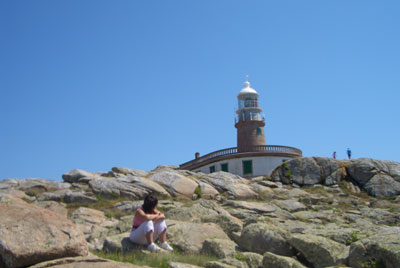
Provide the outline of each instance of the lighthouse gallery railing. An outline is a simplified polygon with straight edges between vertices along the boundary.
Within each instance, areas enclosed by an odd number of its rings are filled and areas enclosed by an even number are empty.
[[[197,164],[205,161],[211,159],[216,158],[221,156],[230,155],[241,153],[255,152],[276,153],[286,153],[300,157],[302,156],[302,151],[296,148],[292,147],[276,145],[261,145],[257,146],[252,146],[244,148],[239,152],[237,147],[233,147],[216,151],[205,155],[198,158],[185,163],[180,166],[183,167],[189,167],[193,164]]]

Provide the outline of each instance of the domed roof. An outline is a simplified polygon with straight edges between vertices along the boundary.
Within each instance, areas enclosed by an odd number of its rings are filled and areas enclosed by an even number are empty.
[[[259,95],[256,90],[250,87],[250,83],[246,78],[246,81],[244,83],[244,87],[240,92],[238,95],[238,97],[242,95],[247,95],[251,94],[259,96],[257,95]]]

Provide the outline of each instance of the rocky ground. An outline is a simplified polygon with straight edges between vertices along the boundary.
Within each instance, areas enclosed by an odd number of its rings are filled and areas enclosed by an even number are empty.
[[[215,256],[218,260],[207,262],[206,267],[276,268],[285,267],[375,267],[400,268],[400,163],[367,159],[344,161],[316,157],[295,159],[279,166],[270,177],[259,177],[247,179],[224,172],[209,174],[195,173],[172,166],[160,166],[150,172],[114,167],[111,172],[95,173],[79,170],[73,170],[63,175],[63,182],[40,179],[5,179],[0,182],[0,267],[85,267],[92,265],[99,267],[137,267],[131,264],[120,263],[96,257],[96,252],[126,252],[142,250],[128,241],[134,211],[141,205],[143,197],[151,192],[160,197],[159,208],[165,212],[169,229],[168,240],[175,249],[183,253],[206,254]],[[170,267],[184,268],[195,266],[182,263],[170,263]]]

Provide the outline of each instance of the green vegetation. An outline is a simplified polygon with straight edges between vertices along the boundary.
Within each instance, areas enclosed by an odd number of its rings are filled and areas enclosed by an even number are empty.
[[[314,194],[318,194],[322,196],[327,196],[328,193],[327,192],[323,187],[319,187],[319,188],[312,186],[305,186],[301,188],[303,189],[301,190],[303,190],[310,193]]]
[[[170,262],[181,262],[204,267],[207,262],[217,260],[217,258],[211,256],[200,254],[183,254],[178,252],[168,253],[145,253],[141,251],[135,251],[124,254],[116,252],[115,253],[95,252],[91,252],[94,254],[102,258],[109,259],[120,262],[126,262],[134,264],[140,266],[146,266],[155,267],[168,268]]]
[[[282,169],[283,167],[284,175],[290,179],[294,179],[292,178],[294,177],[287,163],[285,162],[281,165]]]
[[[350,244],[355,242],[359,240],[358,234],[360,233],[357,232],[352,232],[350,233],[350,237],[347,241],[347,244]]]
[[[123,198],[120,197],[111,199],[105,198],[99,195],[95,195],[97,202],[93,203],[71,203],[67,204],[66,208],[68,209],[68,216],[70,216],[73,211],[80,207],[85,207],[94,209],[99,210],[104,212],[106,217],[111,218],[116,218],[118,219],[124,216],[133,214],[131,212],[127,212],[121,211],[115,208],[114,205],[119,202],[126,201],[130,200],[131,199],[125,197]]]
[[[241,255],[243,254],[237,253],[236,252],[235,259],[236,259],[242,262],[246,262],[246,260],[245,256]]]
[[[382,260],[377,260],[373,259],[371,260],[370,260],[362,264],[361,267],[366,268],[385,268],[385,266]]]
[[[200,185],[198,186],[197,187],[194,192],[194,194],[196,194],[200,199],[202,196],[202,190]]]

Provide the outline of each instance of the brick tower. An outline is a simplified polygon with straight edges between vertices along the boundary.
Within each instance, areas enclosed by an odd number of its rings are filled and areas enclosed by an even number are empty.
[[[265,135],[264,131],[265,121],[264,116],[261,115],[262,109],[258,107],[258,98],[259,94],[255,90],[251,88],[247,77],[244,86],[244,87],[237,96],[238,100],[238,109],[236,112],[237,116],[235,122],[235,126],[237,129],[237,144],[238,152],[245,152],[258,151],[257,146],[265,146],[266,144]]]

